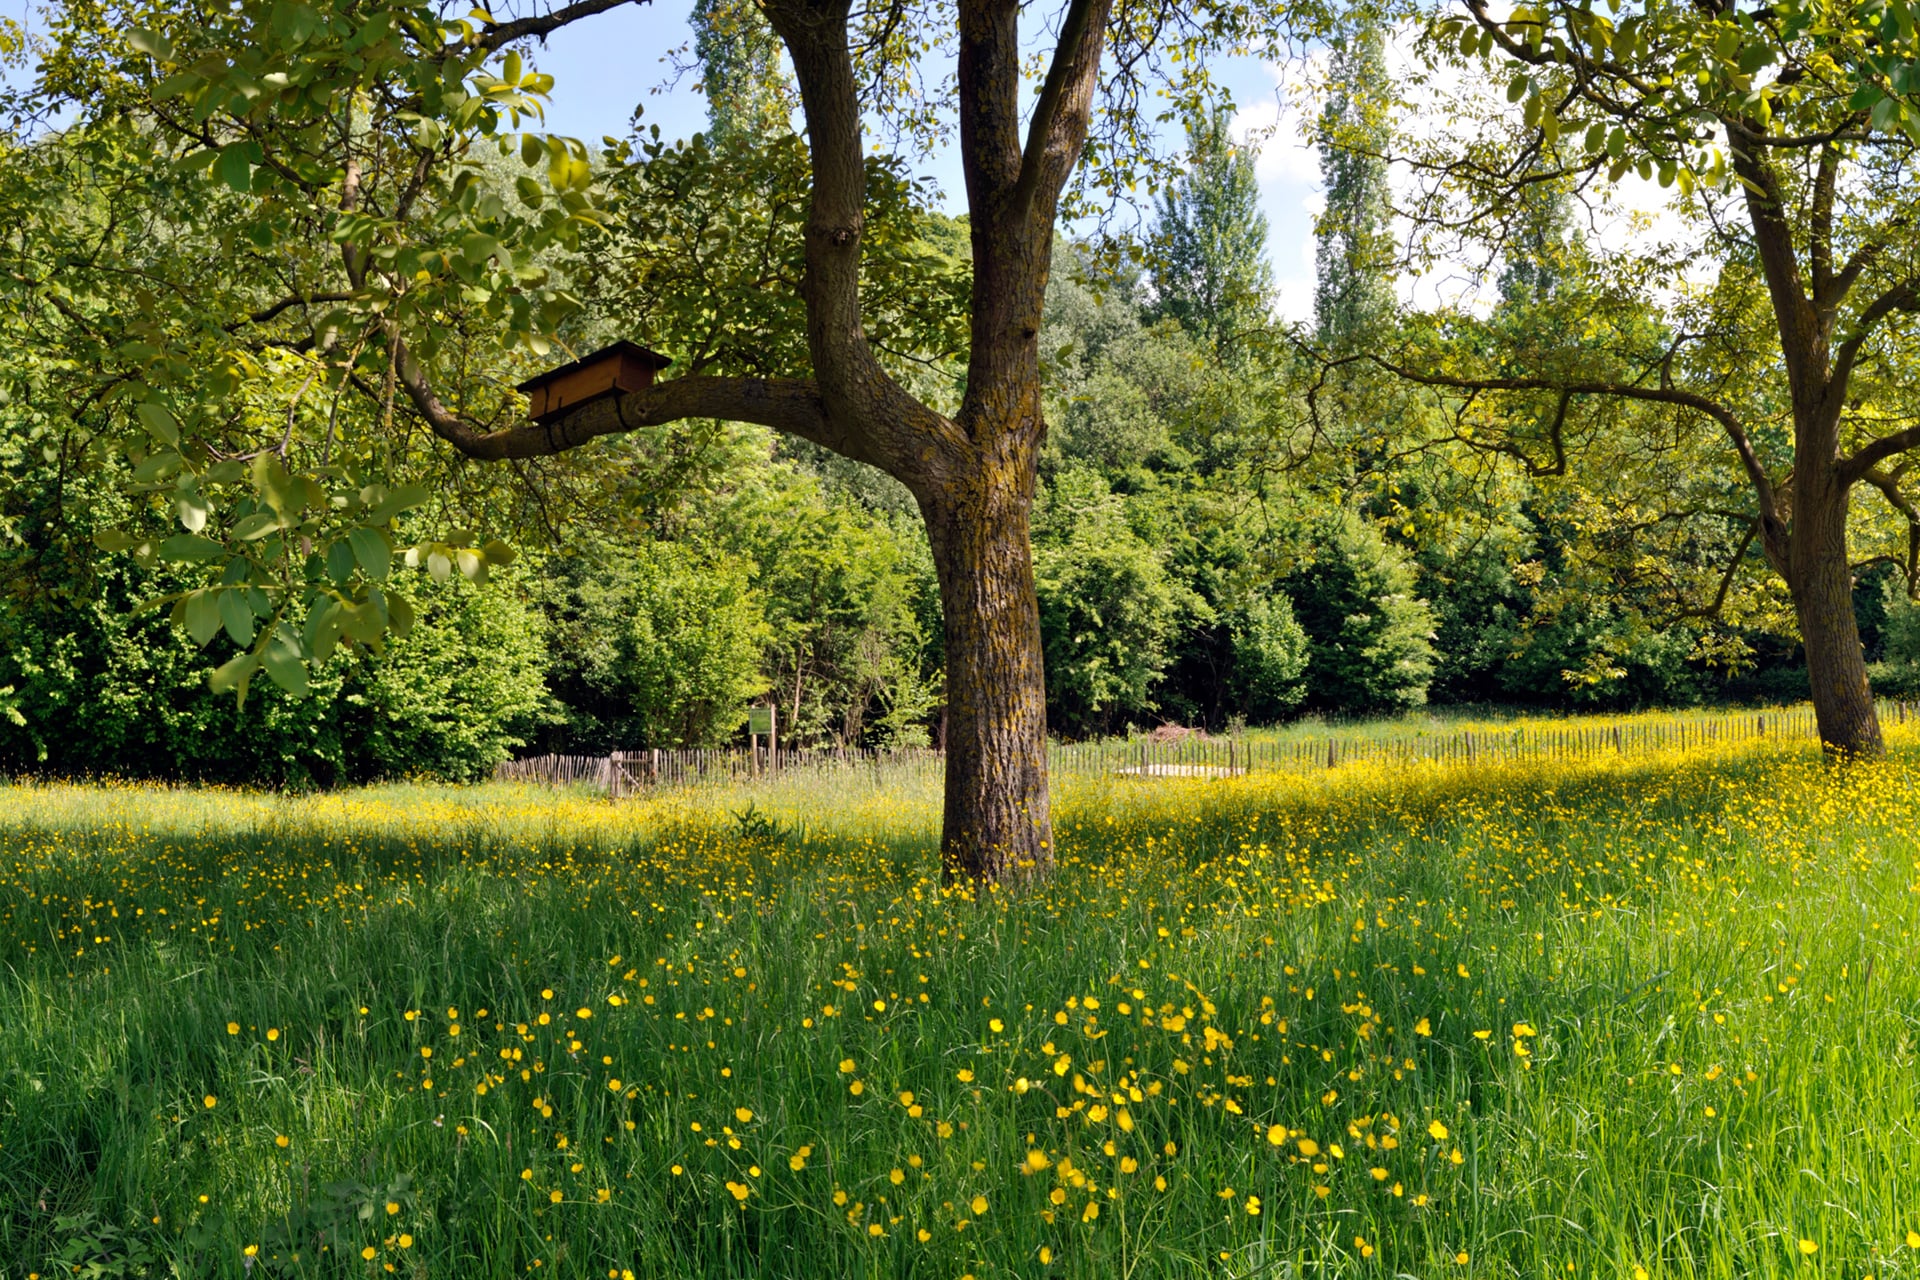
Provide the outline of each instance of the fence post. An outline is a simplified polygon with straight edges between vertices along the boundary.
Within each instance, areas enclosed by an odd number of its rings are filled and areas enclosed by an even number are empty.
[[[1337,742],[1334,738],[1330,737],[1328,743],[1327,765],[1329,769],[1336,768],[1338,761]]]

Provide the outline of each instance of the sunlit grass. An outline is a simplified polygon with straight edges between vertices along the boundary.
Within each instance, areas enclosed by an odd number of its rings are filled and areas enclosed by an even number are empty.
[[[933,791],[779,779],[745,791],[606,801],[537,789],[400,787],[304,798],[138,788],[25,787],[0,792],[0,1277],[120,1260],[130,1274],[511,1276],[1587,1276],[1920,1276],[1919,983],[1920,746],[1899,731],[1889,763],[1834,772],[1803,746],[1459,768],[1399,765],[1197,782],[1067,781],[1058,802],[1061,870],[1039,890],[975,903],[939,888]]]

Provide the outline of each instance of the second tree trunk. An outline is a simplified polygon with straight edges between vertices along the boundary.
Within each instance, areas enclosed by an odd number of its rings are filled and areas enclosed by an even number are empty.
[[[1796,489],[1789,580],[1801,630],[1818,733],[1829,754],[1845,757],[1878,757],[1885,751],[1869,685],[1852,596],[1852,572],[1847,551],[1847,492],[1833,479],[1822,482],[1810,475]]]

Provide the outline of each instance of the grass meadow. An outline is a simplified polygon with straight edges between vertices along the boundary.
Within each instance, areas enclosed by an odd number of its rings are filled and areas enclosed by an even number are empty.
[[[881,1277],[1920,1277],[1920,742],[1901,729],[1886,763],[1833,769],[1809,746],[1766,744],[1589,761],[1347,766],[1309,776],[1069,784],[1057,800],[1060,870],[1036,889],[974,901],[940,888],[929,791],[789,784],[623,803],[540,789],[397,787],[318,797],[44,784],[0,790],[0,1276]]]

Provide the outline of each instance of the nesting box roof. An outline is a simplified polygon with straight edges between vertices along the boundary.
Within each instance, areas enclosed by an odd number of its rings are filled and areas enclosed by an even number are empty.
[[[672,362],[670,358],[633,342],[621,340],[569,363],[539,374],[519,384],[517,389],[525,393],[530,393],[581,370],[614,358],[623,357],[638,362],[655,371],[668,367]]]

